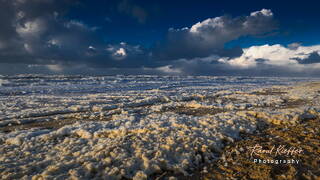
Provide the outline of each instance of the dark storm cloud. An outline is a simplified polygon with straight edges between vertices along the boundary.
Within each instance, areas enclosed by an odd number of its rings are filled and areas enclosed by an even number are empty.
[[[32,0],[28,1],[24,0],[1,0],[1,5],[2,9],[1,13],[3,13],[0,20],[3,25],[0,34],[0,44],[2,44],[2,48],[0,48],[0,62],[15,63],[48,63],[47,61],[55,58],[64,59],[65,54],[69,54],[65,50],[76,48],[80,43],[75,43],[69,40],[71,39],[83,42],[86,37],[86,33],[83,33],[83,28],[74,23],[60,19],[60,14],[65,11],[65,6],[69,4],[67,1],[62,1],[56,2],[49,0]],[[68,46],[61,47],[64,42],[72,44],[72,47]]]
[[[315,51],[315,52],[310,53],[308,57],[304,59],[298,59],[299,63],[302,64],[309,64],[320,63],[320,57],[319,53]]]
[[[144,52],[143,48],[137,45],[129,45],[125,43],[113,44],[108,44],[104,42],[97,32],[100,28],[90,26],[80,20],[72,19],[66,19],[63,14],[69,9],[67,8],[73,5],[75,1],[31,0],[30,1],[18,0],[13,1],[5,0],[1,0],[1,7],[4,7],[1,13],[1,22],[3,26],[0,30],[0,63],[46,64],[63,64],[67,65],[74,64],[88,64],[93,66],[116,67],[132,67],[148,65],[148,55]]]

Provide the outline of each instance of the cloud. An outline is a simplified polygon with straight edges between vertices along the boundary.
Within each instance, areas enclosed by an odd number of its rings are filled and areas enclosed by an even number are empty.
[[[23,1],[17,1],[1,0],[1,7],[5,7],[4,12],[0,11],[0,20],[3,24],[3,28],[0,28],[0,64],[10,63],[36,65],[44,65],[37,68],[42,67],[51,71],[63,71],[62,66],[68,67],[82,64],[87,67],[122,68],[153,67],[158,64],[150,61],[149,51],[143,48],[139,45],[132,45],[124,42],[111,44],[104,41],[101,37],[101,33],[98,33],[99,29],[95,26],[91,26],[80,20],[74,19],[68,19],[62,15],[72,6],[74,1],[55,1],[49,0],[41,1],[37,0]],[[136,11],[136,7],[132,7],[134,12]],[[59,68],[52,66],[58,64]],[[142,18],[142,16],[138,15],[136,17]]]
[[[133,51],[136,50],[138,51],[136,52],[140,52],[139,47],[134,48],[130,46],[129,47],[126,43],[122,42],[120,44],[116,45],[109,45],[107,49],[106,50],[111,53],[112,58],[116,60],[122,60],[126,58],[128,54],[127,55],[127,50],[132,52],[135,53],[137,53]]]
[[[244,36],[258,36],[267,34],[276,30],[277,24],[273,17],[272,11],[267,9],[253,12],[247,16],[233,17],[226,15],[207,19],[188,27],[177,29],[172,28],[168,30],[167,34],[160,43],[155,45],[151,48],[145,48],[140,45],[123,42],[105,42],[101,36],[100,29],[96,26],[91,26],[82,20],[74,19],[69,19],[63,16],[64,12],[71,6],[70,1],[36,0],[27,1],[23,0],[0,0],[1,5],[0,18],[2,25],[0,29],[0,73],[7,73],[13,72],[20,73],[53,73],[128,74],[159,74],[182,75],[263,75],[274,74],[278,75],[299,74],[320,75],[320,46],[304,46],[298,43],[293,43],[286,46],[277,44],[271,45],[252,46],[244,49],[238,47],[226,48],[224,44]],[[147,13],[142,7],[135,5],[130,1],[123,0],[119,5],[118,10],[134,17],[141,23],[145,22],[147,18]]]
[[[231,57],[236,57],[242,54],[242,48],[225,49],[224,44],[229,41],[244,35],[253,35],[268,32],[274,28],[272,14],[271,10],[262,10],[253,13],[249,16],[232,18],[228,16],[223,16],[214,18],[210,18],[201,22],[197,23],[190,28],[174,29],[169,30],[167,39],[161,46],[154,49],[145,49],[139,45],[135,45],[124,43],[125,42],[112,44],[104,42],[97,32],[97,27],[88,25],[84,22],[80,20],[64,18],[62,14],[71,5],[50,0],[41,1],[37,0],[24,1],[20,0],[11,1],[5,0],[0,2],[6,6],[5,11],[0,14],[8,17],[0,19],[4,24],[4,28],[0,29],[0,63],[17,63],[50,65],[55,64],[63,65],[67,66],[71,64],[85,64],[92,67],[125,68],[148,68],[167,67],[167,72],[169,72],[171,65],[165,60],[173,60],[182,58],[187,59],[198,57],[204,57],[212,55]],[[119,4],[119,11],[131,14],[141,22],[147,17],[146,13],[140,13],[145,10],[129,1],[125,0]]]
[[[46,65],[47,68],[51,71],[58,72],[62,72],[63,70],[63,66],[56,64],[52,65]]]
[[[52,61],[51,65],[30,65],[27,72],[46,72],[42,69],[44,68],[51,73],[78,74],[78,73],[95,74],[148,74],[171,75],[234,75],[257,76],[320,76],[320,63],[319,59],[312,60],[314,57],[319,58],[320,46],[300,46],[293,49],[288,46],[277,45],[268,45],[254,46],[243,49],[243,53],[241,56],[233,58],[223,57],[216,55],[212,55],[205,57],[198,57],[190,59],[185,58],[168,61],[165,63],[155,63],[150,59],[151,62],[143,61],[138,56],[134,56],[133,46],[126,43],[109,45],[115,49],[126,49],[127,57],[121,60],[113,59],[114,60],[109,59],[101,64],[101,61],[97,62],[76,65],[72,64],[66,66]],[[23,66],[10,64],[11,69],[15,69],[21,72],[26,72],[26,69],[20,70]],[[111,57],[112,52],[109,52]]]
[[[104,55],[106,55],[110,57],[108,61],[115,64],[120,64],[120,61],[125,61],[123,62],[129,65],[130,64],[131,67],[136,60],[137,62],[136,61],[137,65],[139,61],[143,61],[147,58],[145,52],[146,54],[146,50],[142,49],[142,47],[138,45],[134,45],[128,44],[124,42],[121,42],[117,44],[111,44],[107,45],[106,51]],[[136,59],[140,58],[140,60],[138,60]],[[118,65],[114,65],[112,66],[116,66]],[[110,63],[107,64],[111,65]]]
[[[267,9],[263,9],[260,11],[256,11],[251,13],[250,16],[254,17],[257,16],[273,16],[273,14],[271,10]]]
[[[46,27],[46,23],[43,19],[39,18],[38,18],[31,21],[26,21],[26,22],[22,24],[18,24],[16,28],[16,32],[20,35],[21,38],[26,39],[39,37],[44,31],[45,33]]]
[[[119,48],[118,51],[117,49],[113,55],[116,59],[122,59],[126,57],[127,55],[126,50],[123,48]]]
[[[51,64],[53,61],[61,63],[66,63],[78,61],[78,63],[86,61],[87,53],[87,47],[92,44],[96,46],[103,46],[104,43],[96,34],[97,27],[92,27],[78,20],[71,19],[67,19],[61,16],[75,1],[72,2],[67,0],[62,1],[42,0],[44,1],[34,0],[27,1],[17,0],[2,0],[0,3],[3,9],[0,13],[0,20],[2,24],[2,28],[0,30],[0,63],[16,63],[39,64]]]
[[[303,64],[319,63],[320,61],[319,54],[320,50],[320,46],[303,46],[299,45],[292,49],[292,44],[287,47],[277,44],[273,45],[254,46],[244,49],[243,53],[240,57],[224,60],[224,62],[232,66],[242,68],[250,68],[255,67],[260,64],[258,60],[263,60],[262,63],[268,65],[276,66],[280,66],[288,68],[299,67]]]
[[[309,54],[309,56],[307,58],[301,59],[298,58],[297,60],[298,60],[300,64],[313,64],[318,63],[319,65],[320,61],[320,49],[319,51],[315,51]]]
[[[209,18],[192,26],[179,29],[169,29],[166,41],[161,44],[155,52],[163,59],[172,59],[185,58],[204,57],[213,54],[221,55],[226,53],[227,50],[224,47],[225,43],[232,41],[242,36],[254,35],[262,35],[270,32],[276,29],[276,23],[273,17],[271,10],[263,9],[260,11],[253,12],[248,16],[236,17],[226,16],[228,15],[213,18]],[[233,52],[231,48],[229,52]]]
[[[179,68],[175,68],[171,65],[165,65],[167,66],[162,66],[154,69],[160,72],[160,73],[169,74],[175,74],[173,75],[181,74],[182,72]]]
[[[272,75],[277,76],[320,76],[320,45],[308,46],[296,45],[294,49],[290,44],[286,47],[278,44],[272,45],[268,45],[254,46],[243,49],[243,53],[241,56],[232,58],[228,57],[210,56],[201,58],[183,59],[178,59],[171,62],[173,68],[178,68],[181,70],[181,74],[214,75],[253,75],[268,76]]]

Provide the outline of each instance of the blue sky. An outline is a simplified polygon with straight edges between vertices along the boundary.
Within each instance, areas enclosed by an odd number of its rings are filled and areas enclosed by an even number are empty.
[[[238,16],[245,15],[253,11],[259,10],[264,8],[271,9],[279,23],[279,28],[278,33],[271,37],[255,39],[249,38],[245,39],[241,39],[240,44],[249,45],[258,41],[265,43],[276,43],[287,44],[295,42],[299,42],[310,45],[319,43],[319,36],[316,35],[320,30],[320,24],[317,23],[319,16],[318,8],[320,3],[316,1],[293,2],[277,1],[268,1],[256,3],[258,1],[217,1],[203,0],[199,2],[189,1],[141,1],[127,1],[130,5],[140,7],[145,14],[145,19],[142,23],[134,15],[125,13],[119,10],[120,1],[92,1],[86,0],[76,4],[72,5],[66,15],[66,18],[79,20],[92,26],[97,26],[101,27],[101,31],[99,31],[106,41],[126,41],[130,43],[139,43],[148,46],[153,45],[155,41],[160,41],[170,27],[179,28],[191,26],[195,23],[208,18],[220,16],[226,14],[234,16]]]
[[[240,44],[245,42],[249,45],[258,41],[262,43],[276,43],[287,44],[295,42],[311,45],[319,42],[320,25],[318,22],[320,1],[293,1],[289,2],[285,1],[260,1],[258,4],[257,1],[217,1],[203,0],[199,2],[189,1],[169,1],[165,0],[151,1],[127,1],[130,5],[140,7],[145,13],[145,20],[141,23],[135,16],[118,11],[119,1],[94,1],[97,3],[87,0],[73,6],[66,16],[71,19],[77,19],[93,26],[97,26],[101,27],[100,35],[104,36],[106,41],[126,41],[132,43],[140,43],[144,45],[152,45],[155,41],[159,41],[165,34],[169,28],[181,28],[191,26],[196,23],[205,19],[220,16],[227,14],[233,16],[240,16],[248,14],[251,12],[263,9],[271,9],[275,17],[279,24],[279,28],[276,35],[270,37],[254,39],[253,38],[241,39]]]
[[[302,2],[274,1],[215,1],[203,0],[199,1],[137,0],[82,0],[77,1],[67,0],[56,1],[52,0],[0,0],[0,6],[2,10],[0,14],[0,21],[3,27],[0,31],[0,74],[39,73],[45,73],[126,74],[163,74],[186,75],[286,75],[296,74],[318,76],[318,55],[320,63],[320,49],[318,45],[320,41],[319,6],[319,2],[306,0]]]

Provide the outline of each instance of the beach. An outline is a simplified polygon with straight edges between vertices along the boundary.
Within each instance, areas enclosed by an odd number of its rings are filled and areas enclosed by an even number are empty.
[[[297,179],[319,179],[319,142],[320,84],[318,79],[299,78],[203,77],[121,76],[95,77],[43,76],[24,76],[22,77],[2,77],[0,89],[1,96],[0,147],[0,174],[3,179],[169,179]]]

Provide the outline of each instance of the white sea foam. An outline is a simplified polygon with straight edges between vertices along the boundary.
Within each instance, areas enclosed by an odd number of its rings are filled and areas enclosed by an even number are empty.
[[[303,113],[305,109],[285,110],[278,109],[271,111],[267,107],[281,107],[287,99],[315,98],[318,94],[307,93],[299,89],[282,96],[276,95],[260,96],[253,94],[262,88],[278,85],[285,85],[313,79],[292,78],[206,77],[111,76],[99,77],[61,76],[42,76],[29,75],[4,77],[10,80],[2,83],[7,85],[0,87],[0,126],[3,130],[17,127],[16,131],[0,132],[0,174],[3,179],[21,178],[28,179],[42,176],[49,179],[54,177],[63,179],[67,177],[87,178],[102,177],[109,179],[132,178],[146,177],[153,174],[165,171],[171,171],[187,175],[202,164],[214,160],[216,151],[220,151],[226,141],[232,142],[239,137],[239,132],[253,132],[260,123],[255,117],[260,117],[267,122],[279,123],[275,117],[283,116],[284,123],[295,123],[296,118],[287,118]]]
[[[9,81],[1,79],[0,80],[0,86],[2,86],[4,84],[8,84],[9,82]]]

